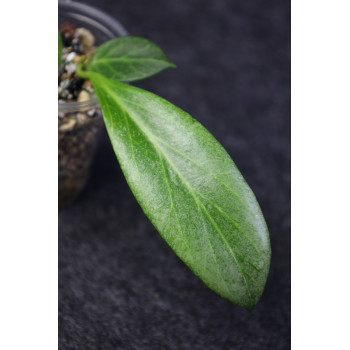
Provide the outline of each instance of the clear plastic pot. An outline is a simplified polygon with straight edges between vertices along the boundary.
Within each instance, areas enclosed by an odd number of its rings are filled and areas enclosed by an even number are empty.
[[[59,127],[58,134],[58,193],[59,207],[66,205],[76,198],[82,190],[87,182],[98,141],[98,136],[100,131],[103,126],[103,120],[98,101],[95,95],[90,100],[82,102],[77,102],[58,104],[58,114],[60,118],[71,118],[71,123]],[[128,34],[120,23],[108,15],[93,7],[83,4],[70,1],[58,1],[58,24],[65,22],[69,22],[73,24],[77,27],[82,27],[88,29],[95,36],[95,45],[97,46],[112,38]]]

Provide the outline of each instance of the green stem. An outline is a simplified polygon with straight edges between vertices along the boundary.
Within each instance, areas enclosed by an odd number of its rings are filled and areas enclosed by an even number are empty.
[[[87,79],[88,77],[88,75],[85,69],[84,63],[86,58],[85,56],[82,56],[80,61],[77,66],[76,73],[76,74],[82,78]]]

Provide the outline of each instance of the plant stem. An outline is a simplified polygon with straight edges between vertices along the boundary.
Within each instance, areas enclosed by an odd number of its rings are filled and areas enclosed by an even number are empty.
[[[84,56],[82,56],[80,62],[79,62],[76,70],[76,74],[82,78],[88,79],[88,75],[84,69],[84,64],[86,57]]]

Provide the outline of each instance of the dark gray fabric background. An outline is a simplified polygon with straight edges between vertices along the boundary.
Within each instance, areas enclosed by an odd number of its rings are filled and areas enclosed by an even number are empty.
[[[278,0],[266,1],[248,0],[168,0],[146,1],[122,0],[114,1],[85,1],[102,9],[121,21],[131,34],[144,36],[158,43],[178,66],[177,70],[169,70],[137,85],[161,95],[191,114],[209,129],[228,151],[252,188],[260,203],[271,234],[272,254],[271,270],[263,296],[255,310],[250,313],[222,299],[211,291],[181,262],[153,228],[133,197],[119,168],[106,134],[103,134],[89,184],[81,197],[70,207],[59,212],[59,349],[139,349],[146,350],[169,349],[260,349],[290,349],[290,2]]]

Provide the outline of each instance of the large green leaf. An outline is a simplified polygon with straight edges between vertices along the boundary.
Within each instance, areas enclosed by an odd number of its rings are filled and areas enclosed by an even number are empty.
[[[109,40],[98,47],[87,64],[87,70],[103,74],[108,77],[116,80],[129,82],[139,80],[154,75],[167,68],[176,66],[170,62],[161,48],[151,41],[140,37],[130,36],[124,36]]]
[[[85,72],[93,84],[101,105],[107,130],[115,152],[128,183],[136,198],[146,214],[158,231],[180,258],[213,290],[223,297],[250,310],[254,307],[261,295],[267,278],[270,262],[270,247],[268,231],[261,211],[254,195],[231,159],[224,149],[208,131],[188,114],[160,97],[135,87],[109,79],[97,73]]]

